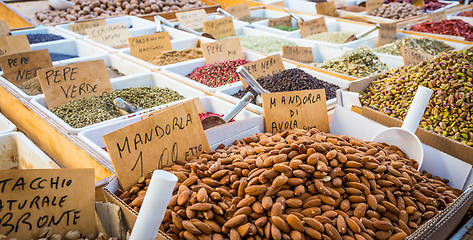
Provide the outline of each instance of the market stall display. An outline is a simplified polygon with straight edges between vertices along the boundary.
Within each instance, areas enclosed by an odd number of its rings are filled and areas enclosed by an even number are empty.
[[[199,9],[201,15],[181,14],[180,25],[188,18],[207,17],[203,21],[228,19],[232,16],[205,13],[207,0],[200,1],[76,0],[71,9],[39,11],[35,16],[46,25],[28,29],[9,29],[0,19],[0,36],[5,36],[0,47],[0,59],[12,53],[48,49],[52,62],[49,67],[39,67],[33,78],[17,78],[24,71],[36,72],[27,66],[15,67],[28,61],[2,63],[7,72],[0,72],[0,167],[6,176],[22,169],[88,170],[88,187],[92,190],[92,175],[95,173],[95,199],[113,203],[123,214],[121,218],[110,222],[113,234],[99,226],[94,236],[64,229],[35,227],[28,239],[93,239],[116,240],[125,239],[127,230],[131,231],[145,199],[154,169],[170,172],[179,179],[176,185],[166,186],[173,196],[168,204],[160,204],[164,219],[153,231],[159,240],[170,239],[398,239],[445,236],[450,233],[473,200],[472,181],[473,127],[470,114],[473,100],[472,50],[469,46],[471,26],[467,20],[469,7],[441,0],[426,0],[423,10],[408,3],[370,4],[382,7],[367,15],[365,7],[355,6],[353,1],[336,10],[338,17],[346,14],[398,25],[389,34],[379,31],[345,44],[347,38],[370,29],[375,25],[312,14],[324,8],[316,2],[293,0],[281,2],[298,16],[318,26],[299,24],[280,7],[267,5],[232,12],[246,16],[233,18],[234,29],[217,21],[205,26],[221,37],[220,41],[183,31],[172,18],[176,12]],[[387,140],[373,140],[376,133],[387,127],[401,126],[419,85],[431,89],[433,93],[416,133],[425,156],[417,162],[404,147],[389,140],[404,141],[408,139],[389,135]],[[234,119],[213,128],[204,128],[201,121],[213,116],[224,117],[249,92],[256,96]],[[265,91],[263,93],[236,73],[237,66],[252,75]],[[20,237],[0,227],[0,239]],[[99,39],[83,34],[93,27],[100,29]],[[145,20],[158,13],[170,22],[156,22]],[[23,43],[15,44],[14,38],[8,38],[10,31],[13,36],[25,34]],[[442,21],[426,22],[427,14],[432,11]],[[239,1],[221,3],[223,8],[241,5]],[[121,36],[112,31],[117,26],[129,34]],[[122,44],[113,46],[104,42],[119,38]],[[3,77],[19,73],[15,82]],[[5,211],[0,201],[0,219],[4,219]],[[157,207],[148,214],[160,215]],[[119,162],[123,155],[133,160]],[[87,193],[88,204],[94,196]],[[256,3],[243,1],[246,7]],[[13,121],[3,121],[3,114]],[[86,62],[87,68],[77,67]]]

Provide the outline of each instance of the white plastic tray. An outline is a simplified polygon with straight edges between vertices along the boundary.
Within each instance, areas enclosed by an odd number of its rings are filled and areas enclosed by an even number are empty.
[[[8,119],[3,115],[0,112],[0,135],[15,131],[16,130],[16,126]]]
[[[84,57],[80,58],[76,58],[65,60],[58,62],[56,62],[52,65],[57,66],[61,66],[69,64],[90,61],[101,59],[103,59],[106,67],[112,67],[118,70],[126,76],[135,74],[140,73],[148,72],[152,71],[147,68],[134,63],[115,55],[109,55],[95,56]],[[21,90],[13,84],[4,78],[0,77],[0,81],[4,82],[25,98],[29,100],[35,97],[42,96],[44,94],[40,94],[32,96],[28,95]],[[3,74],[0,72],[0,76]]]
[[[44,153],[32,142],[22,133],[17,132],[5,133],[7,134],[0,135],[0,170],[17,169],[56,169],[61,168]]]
[[[66,39],[57,40],[53,41],[45,42],[46,43],[62,41],[69,39],[75,39],[75,37],[69,34],[59,30],[53,27],[40,27],[36,28],[23,30],[11,31],[11,35],[13,36],[25,34],[27,35],[30,34],[53,34],[61,36],[65,38]],[[44,43],[32,43],[34,44],[29,44],[31,45],[44,44]]]
[[[107,25],[123,22],[128,27],[130,32],[133,32],[148,28],[155,29],[155,23],[152,21],[146,20],[138,17],[132,16],[121,16],[123,17],[106,18],[105,21]],[[60,30],[65,32],[72,36],[76,37],[77,38],[82,38],[88,36],[86,35],[82,35],[69,30],[69,25],[75,24],[73,23],[68,23],[66,24],[61,24],[56,26],[56,28],[60,29]]]
[[[256,22],[250,24],[256,29],[271,32],[281,36],[299,38],[301,38],[301,34],[299,29],[291,32],[277,29],[268,26],[268,24],[269,20],[264,20]],[[328,28],[332,28],[336,27],[331,25],[333,25],[337,23],[338,22],[334,19],[329,18],[325,18],[325,21]],[[318,16],[299,14],[297,15],[306,21],[315,19],[319,18]],[[292,19],[292,26],[294,27],[298,27],[297,20],[293,18]],[[288,14],[284,15],[288,17]]]
[[[174,50],[184,50],[190,48],[200,47],[201,43],[206,42],[211,42],[215,40],[208,39],[196,38],[191,38],[193,39],[189,39],[181,41],[177,41],[171,42],[172,48]],[[118,51],[118,55],[122,57],[137,63],[150,69],[160,69],[164,67],[165,66],[160,66],[154,65],[148,62],[138,58],[131,55],[130,50],[128,47],[127,49],[123,49]],[[169,66],[173,65],[174,64],[170,64]]]
[[[381,58],[386,59],[394,59],[392,60],[397,62],[394,64],[398,64],[403,60],[402,56],[397,56],[383,53],[379,53],[375,52],[376,55]],[[467,46],[467,44],[464,44],[451,41],[447,41],[438,39],[435,40],[441,41],[445,43],[454,48],[454,50],[458,50],[463,48]],[[370,41],[365,42],[365,46],[369,47],[370,48],[376,48],[378,43],[377,37],[376,39],[370,39]],[[397,39],[401,39],[407,37],[412,37],[421,38],[420,36],[402,33],[397,33]],[[352,50],[355,48],[343,48],[346,50]]]
[[[163,31],[168,32],[171,38],[171,44],[176,43],[177,43],[191,39],[195,39],[198,38],[203,39],[203,37],[200,37],[196,35],[179,30],[165,26],[162,26]],[[117,52],[121,50],[128,50],[129,52],[130,48],[129,47],[118,49],[113,48],[104,44],[102,44],[90,39],[89,39],[87,35],[83,40],[87,42],[102,48],[108,51],[109,52],[113,53]],[[151,34],[156,33],[156,29],[154,28],[145,28],[141,29],[138,29],[132,32],[130,31],[132,37],[136,37]],[[203,40],[206,41],[214,41],[209,39],[207,40]]]
[[[350,82],[330,75],[315,71],[305,68],[298,68],[319,79],[338,86],[342,89],[349,87]],[[239,84],[223,89],[216,91],[215,95],[221,98],[230,102],[235,103],[239,101],[238,98],[231,96],[239,91],[244,89],[240,81]],[[251,103],[247,107],[247,108],[257,112],[263,113],[263,108]],[[335,104],[337,100],[334,98],[327,101],[327,107]]]
[[[132,118],[121,121],[115,122],[100,126],[88,129],[79,133],[78,136],[81,139],[88,145],[105,158],[110,160],[109,154],[102,148],[106,146],[105,145],[102,136],[112,132],[136,122],[140,121],[140,118]],[[208,112],[212,112],[220,114],[224,114],[233,107],[233,104],[227,102],[220,99],[216,97],[208,96],[201,96],[200,99],[204,108]],[[259,116],[247,110],[243,110],[234,118],[235,122],[228,124],[238,124],[238,122],[242,122],[247,119],[253,118]],[[211,145],[214,143],[209,140],[209,144]],[[207,135],[210,129],[205,131]],[[210,135],[206,137],[210,140]],[[247,127],[252,127],[250,126],[244,126]]]
[[[130,76],[121,77],[111,81],[114,90],[120,89],[128,87],[151,86],[165,87],[176,91],[187,99],[204,95],[204,93],[178,82],[159,73],[143,73]],[[146,112],[154,111],[184,101],[182,100],[158,106],[135,113],[91,125],[80,128],[74,128],[66,123],[50,111],[48,110],[44,95],[32,99],[31,102],[60,125],[70,132],[76,134],[87,129],[113,122],[131,118],[140,118],[140,115]]]
[[[104,55],[108,54],[108,52],[97,47],[80,40],[69,40],[54,42],[50,42],[42,44],[37,44],[31,45],[32,51],[44,49],[48,49],[49,53],[54,53],[71,55],[81,57]],[[58,62],[65,61],[64,59],[60,61],[55,61]],[[70,60],[75,58],[67,59],[65,60]]]
[[[163,73],[181,82],[200,90],[208,93],[212,93],[218,90],[241,84],[240,82],[236,82],[215,88],[210,87],[188,78],[185,76],[191,73],[197,68],[205,65],[205,58],[196,59],[184,62],[178,63],[172,65],[164,66],[161,70]],[[243,51],[245,58],[250,61],[255,61],[266,57],[266,56],[251,52]],[[296,68],[296,65],[284,62],[286,69],[291,68]]]

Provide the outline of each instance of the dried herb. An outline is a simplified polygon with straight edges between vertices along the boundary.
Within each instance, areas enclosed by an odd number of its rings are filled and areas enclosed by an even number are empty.
[[[436,55],[441,52],[448,51],[455,49],[444,42],[437,40],[429,38],[423,38],[407,37],[398,40],[392,43],[381,46],[372,50],[375,52],[390,54],[391,55],[402,56],[401,51],[401,47],[408,48],[418,51],[430,54],[431,55]]]
[[[282,51],[282,46],[297,46],[297,44],[287,40],[281,38],[268,36],[245,35],[240,35],[242,36],[238,36],[242,47],[251,49],[259,52],[266,53],[273,53]]]
[[[63,120],[72,127],[77,128],[85,127],[97,123],[112,119],[121,116],[118,108],[113,104],[113,100],[118,97],[130,103],[145,109],[184,99],[185,98],[176,91],[167,88],[153,87],[131,87],[129,88],[125,88],[97,96],[88,97],[72,101],[51,109],[51,112]]]
[[[336,58],[327,60],[322,63],[314,63],[315,66],[337,72],[356,77],[366,77],[378,73],[389,70],[386,64],[382,63],[377,56],[366,47],[362,46],[352,51],[347,52],[341,56]]]
[[[286,26],[274,26],[271,28],[273,28],[285,31],[295,31],[299,29],[298,27]]]
[[[351,36],[357,34],[357,32],[323,32],[321,33],[315,34],[307,37],[304,39],[315,40],[320,41],[333,43],[340,44],[342,43],[346,40]]]
[[[264,17],[245,17],[238,20],[242,21],[247,22],[251,24],[251,23],[264,20],[268,19],[270,18]]]

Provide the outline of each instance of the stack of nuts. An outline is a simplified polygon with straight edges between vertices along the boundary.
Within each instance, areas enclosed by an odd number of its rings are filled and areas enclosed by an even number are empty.
[[[55,10],[51,8],[47,10],[35,12],[37,19],[41,21],[41,24],[49,24],[66,23],[72,21],[94,19],[99,17],[104,18],[126,15],[131,15],[133,16],[145,14],[153,14],[163,12],[167,12],[183,10],[191,10],[207,5],[197,0],[75,0],[75,6],[66,10]]]
[[[313,129],[309,131],[293,130],[276,134],[262,133],[244,138],[228,147],[220,146],[217,150],[186,162],[182,161],[162,168],[173,173],[179,178],[160,229],[173,239],[247,239],[251,240],[262,239],[334,239],[404,239],[456,199],[463,192],[446,185],[447,180],[416,171],[417,164],[414,160],[408,159],[399,148],[385,144],[359,140],[343,135],[332,135]],[[136,198],[130,203],[138,210],[135,200],[146,193],[134,188]],[[127,192],[117,191],[128,196]]]
[[[83,236],[80,232],[73,230],[69,231],[65,234],[64,238],[59,234],[54,234],[52,228],[50,227],[43,227],[38,233],[38,240],[59,240],[63,239],[68,240],[118,240],[118,238],[114,237],[110,237],[105,233],[99,233],[97,237],[95,237],[95,234],[91,234],[87,236]],[[16,238],[9,238],[5,236],[0,234],[0,240],[16,240]]]
[[[414,5],[407,3],[396,3],[398,2],[387,4],[382,7],[375,10],[368,14],[375,16],[384,18],[395,19],[401,19],[422,15],[424,14],[421,7],[418,7]]]

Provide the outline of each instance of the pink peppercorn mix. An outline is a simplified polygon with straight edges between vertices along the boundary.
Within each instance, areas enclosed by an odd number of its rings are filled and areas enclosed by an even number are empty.
[[[458,16],[467,17],[473,17],[473,10],[471,10],[469,11],[460,12],[458,15]]]
[[[473,41],[473,26],[466,22],[460,19],[453,19],[449,20],[444,20],[433,22],[424,22],[414,25],[410,30],[414,31],[432,33],[437,34],[448,35],[452,35],[462,37],[464,37],[466,41]]]
[[[223,116],[225,115],[222,115],[210,112],[205,112],[207,113],[199,113],[199,116],[201,121],[206,118],[212,116],[224,117]],[[230,121],[230,122],[234,122],[235,120],[233,119],[231,120]]]
[[[236,72],[237,67],[249,63],[250,61],[243,59],[236,60],[232,60],[210,64],[205,65],[197,68],[191,73],[185,76],[200,83],[213,88],[219,87],[228,84],[239,81],[241,80]]]

